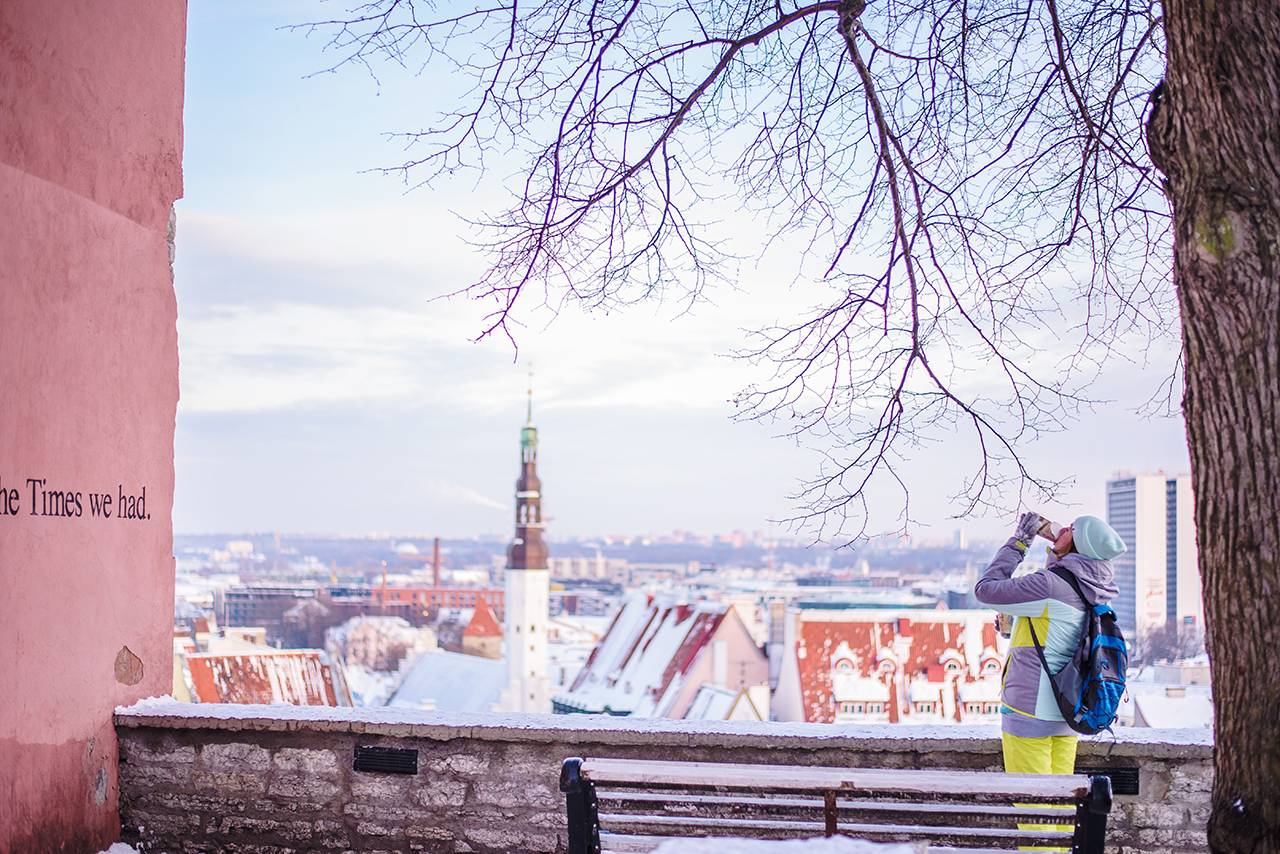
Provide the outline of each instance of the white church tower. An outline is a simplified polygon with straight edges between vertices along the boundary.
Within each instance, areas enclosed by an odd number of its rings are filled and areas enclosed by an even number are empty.
[[[521,472],[516,484],[516,533],[509,548],[505,580],[505,614],[504,637],[507,683],[500,705],[504,711],[550,713],[550,686],[547,674],[547,624],[549,617],[548,591],[549,587],[548,550],[544,540],[539,477],[537,473],[537,431],[532,422],[532,390],[530,386],[526,426],[521,429]]]

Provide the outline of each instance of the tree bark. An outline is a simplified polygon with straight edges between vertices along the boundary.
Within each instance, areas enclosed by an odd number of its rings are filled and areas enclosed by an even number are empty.
[[[1181,307],[1185,376],[1184,410],[1191,458],[1199,553],[1215,704],[1215,773],[1208,838],[1213,852],[1280,852],[1280,0],[1167,0],[1164,7],[1169,65],[1147,128],[1153,160],[1165,175],[1174,214],[1174,278]]]

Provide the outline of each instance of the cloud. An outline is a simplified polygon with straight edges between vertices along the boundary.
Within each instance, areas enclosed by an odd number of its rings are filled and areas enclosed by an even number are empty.
[[[456,504],[479,507],[504,512],[510,510],[510,502],[500,501],[485,495],[474,489],[453,483],[435,482],[428,485],[429,493],[436,499]]]

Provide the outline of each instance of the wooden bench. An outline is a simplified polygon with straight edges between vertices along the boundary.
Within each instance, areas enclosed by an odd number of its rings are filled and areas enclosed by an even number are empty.
[[[1111,781],[1106,776],[1009,774],[993,772],[870,769],[609,759],[570,758],[563,761],[559,785],[567,800],[569,854],[651,851],[667,838],[726,836],[781,839],[841,835],[882,842],[927,841],[931,851],[974,854],[1033,846],[1069,850],[1077,854],[1103,854],[1107,817],[1111,807]]]

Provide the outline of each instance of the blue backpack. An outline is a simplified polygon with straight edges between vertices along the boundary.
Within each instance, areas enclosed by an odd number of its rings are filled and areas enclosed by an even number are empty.
[[[1072,730],[1085,735],[1092,735],[1109,730],[1117,715],[1120,702],[1125,690],[1128,658],[1127,647],[1113,609],[1107,604],[1090,605],[1073,573],[1056,565],[1048,570],[1069,583],[1085,605],[1086,620],[1080,641],[1070,661],[1057,673],[1051,671],[1045,658],[1043,648],[1030,622],[1032,640],[1045,672],[1049,677],[1054,696],[1065,721]]]

